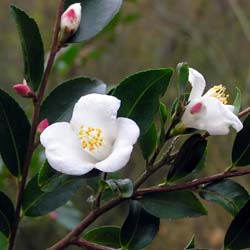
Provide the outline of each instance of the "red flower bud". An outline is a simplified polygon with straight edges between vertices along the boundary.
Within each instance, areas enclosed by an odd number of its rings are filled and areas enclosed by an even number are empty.
[[[48,119],[43,119],[45,120],[42,120],[39,124],[37,128],[37,132],[41,134],[49,125],[49,123]]]
[[[24,79],[22,84],[17,84],[13,86],[13,88],[16,92],[18,94],[24,97],[29,98],[34,97],[35,95],[31,88],[30,87],[27,83],[28,82]]]

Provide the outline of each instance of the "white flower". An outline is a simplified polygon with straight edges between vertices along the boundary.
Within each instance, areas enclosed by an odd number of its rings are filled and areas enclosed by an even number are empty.
[[[121,117],[117,118],[117,112],[120,106],[120,100],[112,96],[96,94],[90,94],[80,98],[80,99],[75,105],[70,123],[62,122],[55,123],[46,128],[40,137],[41,142],[45,149],[45,153],[49,163],[53,168],[60,172],[71,175],[83,175],[95,168],[105,172],[114,172],[125,166],[129,160],[133,147],[136,142],[139,135],[139,129],[136,123],[130,119]]]
[[[192,85],[192,89],[189,98],[189,102],[181,119],[184,125],[189,128],[193,128],[202,130],[206,130],[210,135],[224,135],[229,133],[231,126],[238,132],[242,129],[243,125],[239,119],[234,113],[234,106],[230,105],[226,105],[227,101],[228,95],[225,95],[225,88],[221,85],[215,86],[209,90],[206,94],[202,95],[204,91],[206,84],[204,77],[197,71],[191,68],[189,70],[189,81]]]

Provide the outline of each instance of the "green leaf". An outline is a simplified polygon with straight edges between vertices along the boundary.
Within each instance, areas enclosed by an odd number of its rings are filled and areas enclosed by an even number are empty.
[[[233,104],[234,108],[234,113],[237,114],[240,112],[241,106],[242,97],[241,90],[237,87],[236,86],[236,91],[237,91],[235,99]]]
[[[164,128],[164,126],[167,120],[168,112],[167,114],[167,109],[165,104],[161,102],[160,105],[160,115],[161,127]]]
[[[243,123],[243,129],[238,133],[234,142],[232,153],[232,159],[233,165],[241,167],[246,166],[250,164],[250,120],[250,116],[249,114]]]
[[[29,122],[24,112],[20,107],[15,101],[15,100],[2,90],[0,90],[0,150],[2,157],[3,161],[8,168],[11,173],[15,176],[19,176],[22,172],[22,168],[25,160],[28,143],[30,128]]]
[[[130,76],[121,82],[118,87],[114,90],[113,95],[121,100],[121,106],[117,114],[122,117],[127,117],[133,120],[137,123],[140,128],[141,135],[143,135],[150,127],[153,122],[156,115],[159,109],[159,98],[164,95],[167,89],[173,70],[169,68],[164,69],[157,69],[140,72],[136,74]]]
[[[171,219],[175,219],[189,217],[196,217],[208,214],[205,209],[199,201],[194,195],[191,191],[172,191],[159,193],[155,193],[143,196],[140,200],[144,207],[147,211],[155,216],[160,218]]]
[[[105,182],[108,186],[113,192],[118,192],[122,197],[127,198],[131,197],[133,194],[133,184],[131,180],[127,178],[125,179],[110,179],[105,181]]]
[[[70,4],[77,3],[81,2],[82,6],[82,17],[79,29],[76,33],[68,42],[70,43],[81,42],[89,39],[93,37],[103,30],[119,11],[123,0],[80,0],[82,1],[76,0],[65,0],[65,10]]]
[[[193,234],[192,238],[185,248],[185,250],[195,250],[195,238]]]
[[[22,49],[24,62],[24,77],[27,81],[33,88],[35,90],[37,90],[40,84],[43,75],[44,65],[44,51],[42,39],[40,34],[39,29],[35,21],[31,18],[22,10],[21,10],[13,5],[11,7],[11,11],[16,23],[20,38],[21,42]]]
[[[119,227],[109,226],[102,226],[104,227],[100,227],[93,229],[85,234],[83,237],[85,240],[98,244],[114,248],[120,248],[120,239],[119,241],[120,233],[120,229]]]
[[[172,166],[169,171],[167,178],[167,181],[174,181],[183,177],[187,175],[193,171],[199,164],[203,158],[204,153],[205,155],[207,144],[207,140],[203,138],[200,134],[195,134],[190,137],[186,141],[182,146],[178,153]]]
[[[73,79],[65,82],[55,88],[45,100],[42,105],[41,110],[40,120],[47,118],[50,123],[65,121],[69,121],[71,118],[73,109],[76,102],[83,96],[91,93],[95,93],[104,94],[106,89],[106,85],[101,81],[96,79],[92,79],[87,77],[81,77],[79,78]]]
[[[48,161],[45,161],[41,168],[40,169],[38,173],[38,183],[40,187],[42,186],[46,186],[50,181],[50,180],[56,176],[58,176],[60,173],[55,170],[49,165]]]
[[[7,237],[9,237],[11,233],[12,229],[12,227],[15,217],[15,212],[14,207],[10,199],[4,193],[0,191],[0,232],[1,232]]]
[[[151,156],[155,149],[157,145],[158,139],[157,133],[157,129],[155,123],[153,123],[149,130],[143,135],[140,137],[139,142],[142,153],[145,160],[148,160],[150,156]]]
[[[48,213],[65,204],[69,200],[70,200],[74,193],[79,189],[82,184],[82,179],[78,177],[71,177],[63,175],[60,180],[54,188],[49,190],[51,192],[43,192],[38,184],[37,176],[36,174],[27,185],[24,194],[23,204],[22,205],[24,214],[27,216],[34,217],[44,215]]]
[[[248,201],[235,217],[230,226],[229,227],[224,240],[225,249],[238,250],[248,248],[250,247],[250,239],[249,235],[250,229],[250,200],[248,200]]]
[[[0,232],[0,249],[3,250],[7,250],[8,248],[8,241],[6,237]]]
[[[229,212],[234,216],[238,213],[242,206],[246,203],[249,198],[249,195],[247,191],[239,184],[238,183],[228,179],[227,180],[223,180],[218,182],[209,184],[202,188],[202,189],[199,193],[202,198],[208,201],[210,201],[218,204],[222,206]]]
[[[122,249],[137,250],[141,249],[150,244],[155,237],[159,229],[160,219],[146,212],[138,201],[131,201],[129,213],[121,229],[120,239],[122,247]]]
[[[184,93],[186,86],[188,82],[189,74],[189,68],[187,64],[185,63],[179,63],[177,66],[176,70],[177,74],[177,83],[179,95],[182,95]]]

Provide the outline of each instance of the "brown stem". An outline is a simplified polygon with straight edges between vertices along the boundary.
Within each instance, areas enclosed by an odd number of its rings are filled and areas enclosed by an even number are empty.
[[[51,71],[52,67],[56,54],[60,48],[59,49],[58,42],[58,36],[60,29],[60,22],[64,7],[64,0],[60,0],[57,15],[54,34],[53,36],[52,47],[49,59],[43,77],[37,98],[34,102],[34,111],[29,138],[29,140],[26,157],[23,167],[23,171],[21,181],[19,182],[18,189],[17,199],[15,213],[15,221],[12,228],[12,233],[9,242],[9,250],[13,249],[18,228],[20,220],[21,205],[24,193],[24,191],[28,175],[29,168],[32,157],[34,150],[35,139],[37,126],[38,124],[40,111],[40,107],[45,90],[48,82],[48,78]]]
[[[250,113],[250,107],[249,107],[245,109],[238,114],[238,118],[239,116],[240,118]]]
[[[93,243],[82,239],[79,239],[74,242],[72,242],[72,245],[77,245],[75,246],[83,247],[89,250],[114,250],[114,248],[112,248],[105,246]]]
[[[103,195],[104,189],[105,191],[105,186],[101,185],[103,186],[98,190],[93,206],[94,209],[99,208],[101,204],[101,200]],[[103,176],[103,180],[104,182],[107,178],[107,173],[104,173]]]

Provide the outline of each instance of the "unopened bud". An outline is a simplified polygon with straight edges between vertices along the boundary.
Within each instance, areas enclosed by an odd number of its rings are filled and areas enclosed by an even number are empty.
[[[48,215],[51,220],[56,220],[58,217],[58,213],[59,212],[53,211],[48,214]]]
[[[34,97],[35,95],[31,88],[30,87],[27,83],[28,82],[24,79],[22,84],[17,84],[13,86],[13,88],[16,92],[18,94],[24,97],[29,98]]]
[[[77,30],[80,24],[81,18],[81,3],[77,3],[70,5],[67,9],[62,15],[61,19],[60,42],[64,42],[74,34]]]
[[[37,132],[41,134],[49,125],[49,123],[48,119],[43,119],[45,120],[42,120],[39,124],[37,128]]]

